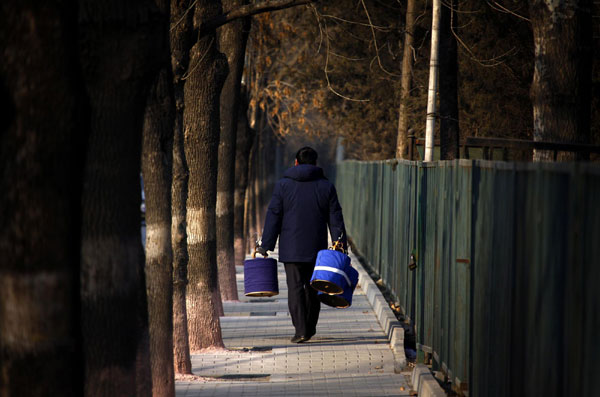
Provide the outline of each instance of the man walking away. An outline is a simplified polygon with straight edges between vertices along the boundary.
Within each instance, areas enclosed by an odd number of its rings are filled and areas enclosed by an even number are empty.
[[[268,250],[273,250],[279,236],[279,261],[284,263],[288,289],[288,307],[296,331],[290,342],[299,343],[307,341],[315,335],[320,309],[320,302],[317,296],[317,291],[310,286],[310,280],[313,272],[318,251],[327,248],[327,225],[334,241],[341,237],[345,248],[347,246],[345,229],[342,212],[334,185],[325,178],[322,168],[316,166],[318,153],[310,147],[303,147],[296,154],[295,166],[286,171],[283,178],[276,183],[267,213],[261,243],[256,252],[266,256]]]

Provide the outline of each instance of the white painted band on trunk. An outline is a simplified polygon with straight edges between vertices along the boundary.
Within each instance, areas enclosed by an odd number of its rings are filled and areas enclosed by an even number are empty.
[[[65,306],[71,302],[74,280],[66,273],[58,273],[41,272],[30,274],[3,274],[0,278],[0,312],[3,316],[0,320],[0,345],[8,346],[12,349],[23,352],[40,351],[46,348],[53,348],[58,343],[63,343],[71,337],[72,308]]]
[[[188,208],[186,217],[187,227],[187,238],[188,246],[191,245],[216,240],[216,222],[214,212],[211,213],[208,208]]]
[[[232,195],[228,195],[223,191],[218,191],[217,193],[216,212],[216,216],[219,217],[228,214],[232,213],[233,208],[233,204]]]
[[[170,236],[171,229],[169,224],[165,222],[165,223],[148,224],[146,227],[146,259],[154,259],[159,257],[171,249],[171,234]]]

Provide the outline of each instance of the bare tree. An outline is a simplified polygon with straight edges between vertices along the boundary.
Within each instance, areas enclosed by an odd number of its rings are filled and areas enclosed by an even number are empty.
[[[408,158],[408,108],[407,103],[409,98],[412,85],[413,49],[416,8],[415,4],[417,0],[407,0],[407,6],[406,15],[402,64],[401,91],[401,99],[399,111],[398,134],[397,139],[396,158]]]
[[[249,166],[250,152],[254,139],[254,130],[250,127],[247,116],[248,103],[246,94],[242,91],[238,120],[235,163],[235,176],[234,207],[234,241],[235,263],[243,263],[245,256],[246,248],[244,223],[248,181],[249,177]]]
[[[238,296],[235,272],[234,239],[234,188],[236,143],[240,95],[241,78],[244,64],[246,45],[250,25],[249,17],[233,21],[219,28],[217,32],[219,37],[219,48],[227,57],[229,68],[229,73],[225,81],[220,100],[220,120],[221,130],[219,148],[217,190],[217,222],[216,226],[217,238],[217,258],[221,296],[223,300],[237,300]],[[230,0],[224,2],[224,8],[228,10],[243,5],[243,0]]]
[[[590,136],[590,121],[592,53],[592,27],[591,0],[561,0],[550,2],[539,0],[529,0],[530,16],[533,29],[535,50],[535,64],[531,95],[533,104],[534,126],[534,141],[543,141],[588,143]],[[535,150],[533,156],[534,161],[553,161],[552,152]],[[557,160],[573,160],[575,156],[568,153],[562,153]]]
[[[150,0],[140,0],[128,2],[80,0],[79,5],[79,53],[86,90],[91,102],[91,132],[84,174],[81,262],[81,298],[82,328],[85,363],[85,395],[149,395],[151,391],[148,324],[143,254],[140,230],[140,155],[143,114],[149,86],[158,70],[160,55],[160,30],[156,28],[164,17]]]
[[[440,68],[439,72],[442,77],[439,82],[440,120],[440,158],[444,160],[449,160],[459,158],[459,121],[458,98],[458,77],[457,44],[456,39],[452,32],[456,30],[457,22],[457,0],[448,0],[442,4],[440,27],[440,56],[439,58]]]
[[[188,272],[189,277],[187,306],[188,312],[188,325],[191,349],[196,350],[208,347],[223,347],[219,317],[217,308],[221,300],[218,291],[218,285],[216,255],[216,203],[217,159],[219,139],[219,96],[228,72],[226,57],[217,50],[216,33],[212,32],[199,37],[190,50],[189,68],[184,89],[184,146],[190,174],[189,179],[186,220],[189,261]],[[204,21],[221,13],[221,2],[204,0],[196,2],[194,12],[194,27],[198,30]]]
[[[79,325],[80,315],[79,292],[81,195],[85,147],[89,130],[88,109],[77,61],[76,23],[75,2],[69,1],[26,2],[5,0],[0,6],[0,53],[3,59],[0,65],[0,187],[0,318],[0,396],[50,395],[65,396],[79,396],[83,394],[82,347]]]
[[[142,168],[144,184],[146,213],[146,261],[145,272],[147,283],[150,341],[150,357],[152,376],[152,395],[169,397],[175,395],[173,361],[173,289],[171,231],[171,192],[173,160],[173,88],[170,58],[168,47],[168,26],[169,2],[164,0],[157,3],[165,17],[162,24],[157,26],[161,31],[162,49],[158,54],[161,58],[161,69],[151,87],[147,102],[143,127],[142,148]]]
[[[189,344],[186,303],[187,269],[188,263],[186,221],[186,210],[189,173],[184,150],[183,116],[184,102],[184,82],[189,63],[189,50],[193,43],[193,14],[192,0],[172,0],[171,5],[171,24],[170,35],[171,59],[173,74],[173,88],[175,104],[175,116],[173,130],[174,137],[173,150],[172,203],[172,228],[173,266],[173,316],[174,360],[175,372],[183,374],[191,374],[191,362]]]

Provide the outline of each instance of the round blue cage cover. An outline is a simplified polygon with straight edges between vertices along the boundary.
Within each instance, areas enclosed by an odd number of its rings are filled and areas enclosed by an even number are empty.
[[[311,286],[317,290],[329,294],[342,294],[345,289],[353,283],[348,273],[348,269],[354,270],[350,265],[350,258],[345,254],[341,252],[333,250],[322,250],[318,252],[315,266],[311,280]]]
[[[272,258],[256,258],[254,259],[249,259],[244,261],[244,282],[245,296],[262,297],[267,297],[279,294],[277,274],[277,261]]]

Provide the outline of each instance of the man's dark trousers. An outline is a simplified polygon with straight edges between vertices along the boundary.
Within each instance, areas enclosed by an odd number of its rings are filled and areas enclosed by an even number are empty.
[[[310,281],[316,263],[306,262],[299,263],[284,263],[288,289],[288,306],[289,310],[295,330],[295,335],[309,337],[313,336],[316,332],[316,326],[318,321],[320,309],[320,302],[317,295],[317,291],[310,286]]]

